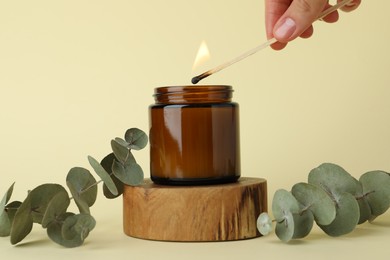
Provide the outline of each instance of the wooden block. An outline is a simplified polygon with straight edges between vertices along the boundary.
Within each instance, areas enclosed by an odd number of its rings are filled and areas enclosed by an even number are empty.
[[[255,178],[246,178],[242,177],[235,183],[204,186],[166,186],[154,184],[151,180],[145,180],[144,184],[136,187],[126,186],[123,193],[124,221],[124,231],[128,236],[145,239],[165,241],[222,241],[246,239],[260,236],[256,226],[256,221],[259,214],[267,210],[267,184],[265,179]]]

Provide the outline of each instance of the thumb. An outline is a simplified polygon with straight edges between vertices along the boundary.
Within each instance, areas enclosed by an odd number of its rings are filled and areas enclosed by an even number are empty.
[[[308,29],[317,18],[326,6],[328,2],[327,0],[294,0],[286,11],[283,15],[278,21],[275,25],[273,33],[275,38],[280,42],[286,43],[296,38]]]

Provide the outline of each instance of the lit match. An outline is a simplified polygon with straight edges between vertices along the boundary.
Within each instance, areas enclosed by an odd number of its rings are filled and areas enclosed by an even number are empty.
[[[271,45],[278,41],[274,38],[272,38],[264,43],[248,51],[232,60],[222,64],[197,76],[193,77],[191,81],[193,83],[191,84],[196,84],[201,80],[237,62],[252,55],[261,50]],[[322,12],[318,18],[316,19],[319,20],[323,18],[338,9],[352,2],[352,0],[344,0]]]

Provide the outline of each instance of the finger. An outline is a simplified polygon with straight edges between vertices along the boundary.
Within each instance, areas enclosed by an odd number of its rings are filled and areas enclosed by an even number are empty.
[[[344,7],[340,8],[342,11],[349,12],[354,10],[359,7],[360,3],[361,5],[361,0],[354,0],[349,4],[345,5]],[[340,2],[343,0],[338,0],[338,2]]]
[[[339,14],[336,9],[336,11],[332,12],[326,16],[321,19],[321,20],[326,22],[328,23],[332,23],[337,22],[339,18]],[[328,8],[333,7],[329,4],[326,4],[324,9],[323,11],[327,10]]]
[[[313,26],[311,26],[303,32],[300,36],[301,38],[305,38],[305,39],[310,37],[312,36],[314,31]]]
[[[268,39],[270,39],[274,37],[273,32],[274,27],[276,23],[289,7],[291,3],[294,0],[277,0],[279,1],[271,0],[265,0],[265,14],[266,34]],[[281,50],[285,48],[287,44],[285,43],[277,42],[273,44],[272,43],[271,48],[275,50]]]
[[[284,49],[287,45],[287,43],[275,42],[277,43],[272,44],[271,47],[272,49],[276,50],[280,50]]]
[[[286,43],[296,38],[302,34],[317,18],[328,2],[327,0],[296,0],[291,3],[291,5],[275,25],[273,33],[276,39],[280,42]]]
[[[266,34],[268,39],[274,38],[273,34],[273,30],[276,23],[285,12],[288,8],[293,0],[277,0],[279,1],[271,0],[265,0],[265,16]]]

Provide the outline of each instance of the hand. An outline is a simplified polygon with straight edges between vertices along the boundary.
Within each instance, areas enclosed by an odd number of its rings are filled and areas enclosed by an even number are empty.
[[[282,50],[287,44],[287,43],[297,38],[297,37],[308,38],[313,34],[313,28],[312,24],[318,17],[320,13],[331,6],[327,0],[265,0],[265,13],[267,38],[269,39],[274,37],[279,41],[270,46],[276,50]],[[360,4],[362,0],[353,0],[353,2],[341,8],[341,10],[348,12],[356,9]],[[336,10],[323,18],[323,21],[330,23],[336,22],[339,17],[338,12]],[[339,2],[342,0],[336,0]]]

